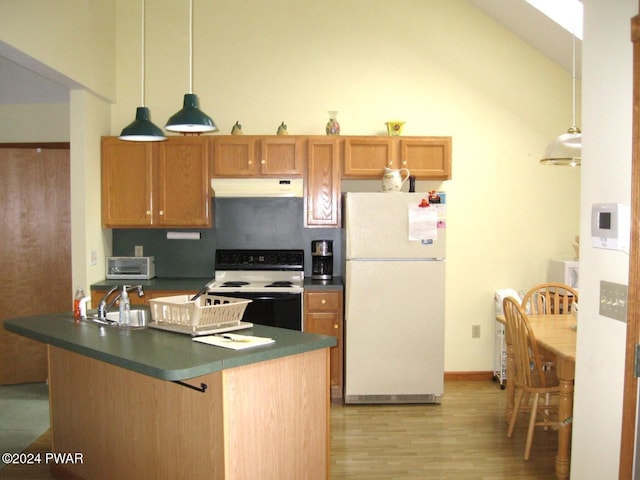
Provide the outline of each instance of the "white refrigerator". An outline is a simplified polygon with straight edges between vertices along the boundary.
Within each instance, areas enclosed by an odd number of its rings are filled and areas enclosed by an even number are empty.
[[[419,193],[346,193],[344,201],[345,229],[345,403],[441,403],[444,382],[445,251],[446,237],[446,194],[440,193],[440,204],[420,207],[427,195]]]

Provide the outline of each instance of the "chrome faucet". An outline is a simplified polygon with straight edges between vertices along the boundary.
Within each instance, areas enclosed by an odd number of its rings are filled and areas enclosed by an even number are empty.
[[[106,320],[107,313],[115,303],[121,297],[122,293],[122,289],[125,288],[128,293],[134,290],[137,290],[137,294],[139,297],[143,297],[144,293],[142,285],[137,285],[131,286],[123,285],[121,286],[115,286],[110,290],[104,296],[100,301],[98,307],[97,314],[99,320]],[[113,293],[119,291],[119,293],[107,304],[109,298]]]

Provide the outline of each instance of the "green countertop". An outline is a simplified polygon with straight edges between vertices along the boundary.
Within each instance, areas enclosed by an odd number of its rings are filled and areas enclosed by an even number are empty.
[[[333,346],[337,343],[335,337],[307,333],[259,325],[235,333],[274,338],[275,343],[237,351],[195,342],[189,335],[164,331],[151,328],[139,329],[123,329],[111,327],[103,327],[87,321],[76,322],[71,313],[32,316],[4,321],[4,328],[11,332],[162,380],[184,380],[226,369]]]

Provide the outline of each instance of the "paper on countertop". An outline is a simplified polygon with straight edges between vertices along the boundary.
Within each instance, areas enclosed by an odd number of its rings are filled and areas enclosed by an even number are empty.
[[[236,350],[239,350],[267,344],[274,343],[275,339],[264,337],[258,337],[254,336],[225,333],[225,334],[206,336],[194,337],[193,340],[199,342],[220,347]]]
[[[437,209],[430,207],[423,208],[416,205],[411,205],[408,207],[409,229],[408,236],[410,241],[437,240],[438,218],[438,213]]]

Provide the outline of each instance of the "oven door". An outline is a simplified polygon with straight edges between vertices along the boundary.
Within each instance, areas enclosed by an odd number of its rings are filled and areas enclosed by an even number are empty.
[[[251,299],[253,301],[248,304],[243,316],[242,321],[257,324],[302,331],[302,293],[270,292],[253,292],[245,291],[232,293],[216,291],[214,295],[221,296],[227,296],[237,298]]]

